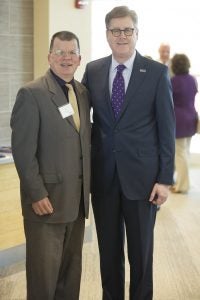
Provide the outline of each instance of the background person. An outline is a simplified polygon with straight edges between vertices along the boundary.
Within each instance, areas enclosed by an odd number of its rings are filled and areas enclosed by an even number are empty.
[[[175,75],[171,78],[173,93],[173,97],[176,120],[176,134],[175,159],[176,177],[174,186],[171,189],[172,192],[181,193],[181,192],[185,193],[188,192],[190,184],[189,179],[189,168],[188,157],[190,149],[190,145],[192,136],[196,133],[197,121],[197,113],[194,106],[195,102],[195,97],[198,91],[197,86],[197,81],[193,76],[189,74],[190,64],[189,58],[184,54],[175,54],[172,59],[171,63],[172,70]]]
[[[74,79],[74,74],[81,61],[79,41],[76,35],[67,31],[62,31],[54,34],[51,41],[48,57],[50,68],[44,76],[26,85],[19,90],[13,110],[11,119],[12,135],[12,147],[14,159],[20,180],[21,200],[26,241],[27,300],[53,300],[62,299],[79,300],[82,250],[84,231],[85,217],[88,217],[90,172],[90,129],[88,93],[85,87]],[[69,102],[71,98],[65,83],[71,83],[76,95],[75,100],[78,105],[77,115],[80,124],[76,125],[75,111]]]
[[[159,54],[159,60],[158,60],[159,62],[168,66],[170,62],[170,45],[165,43],[161,43],[158,50]]]
[[[124,264],[124,232],[126,228],[128,251],[128,256],[130,267],[130,299],[150,300],[153,296],[152,260],[153,256],[153,235],[156,212],[156,205],[164,203],[168,195],[168,187],[172,184],[174,165],[174,115],[170,80],[166,66],[142,56],[135,49],[138,37],[138,22],[136,13],[125,6],[114,7],[105,17],[107,41],[112,51],[112,55],[89,63],[86,67],[83,82],[89,90],[93,109],[92,144],[92,200],[97,232],[100,255],[100,261],[103,295],[103,300],[123,300],[125,275]]]
[[[173,73],[171,67],[171,62],[170,55],[171,49],[169,44],[165,43],[161,43],[158,50],[159,54],[159,58],[158,61],[163,64],[167,66],[168,68],[170,77],[174,76],[173,75]]]

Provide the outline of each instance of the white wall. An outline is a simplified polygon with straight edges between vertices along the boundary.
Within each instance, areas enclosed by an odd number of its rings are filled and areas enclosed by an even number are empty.
[[[86,63],[91,60],[91,9],[90,0],[88,5],[83,9],[79,9],[75,8],[74,4],[75,0],[50,0],[50,5],[49,18],[50,22],[49,33],[50,37],[56,32],[62,30],[67,30],[71,31],[77,35],[80,41],[81,54],[82,58],[81,65],[78,69],[75,75],[76,79],[81,80],[85,67]]]
[[[81,54],[82,58],[81,65],[77,70],[75,76],[76,79],[81,80],[82,78],[86,63],[91,60],[91,7],[90,0],[88,5],[83,9],[79,9],[75,8],[74,4],[74,0],[34,0],[34,23],[35,33],[34,31],[35,46],[34,50],[35,56],[34,60],[35,62],[35,73],[34,71],[35,77],[43,75],[48,67],[47,58],[50,40],[52,35],[57,31],[68,30],[74,32],[78,37],[80,41]]]

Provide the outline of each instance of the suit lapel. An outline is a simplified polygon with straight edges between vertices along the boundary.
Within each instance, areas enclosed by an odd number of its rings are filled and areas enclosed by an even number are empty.
[[[124,102],[118,119],[116,121],[118,122],[123,115],[130,101],[134,101],[134,96],[140,86],[144,80],[148,71],[147,69],[146,62],[138,52],[137,52],[133,66],[133,68],[130,79],[127,89]]]
[[[86,122],[86,116],[85,101],[84,101],[81,89],[77,83],[76,79],[75,81],[75,85],[77,100],[79,109],[80,123],[80,133],[84,131]]]
[[[111,62],[112,56],[107,56],[105,60],[101,67],[101,69],[99,73],[100,74],[99,78],[101,78],[101,83],[102,89],[101,89],[104,94],[102,96],[103,102],[105,98],[105,107],[106,105],[111,116],[113,122],[115,122],[115,119],[113,111],[111,104],[111,100],[109,88],[109,74]]]
[[[51,95],[51,100],[55,105],[57,109],[62,106],[67,104],[66,96],[64,95],[63,91],[59,85],[53,77],[49,69],[46,74],[46,76],[48,88],[52,96]],[[70,116],[64,119],[62,119],[66,121],[76,129],[76,125],[75,124],[72,116]],[[58,113],[60,114],[59,110]],[[60,117],[62,118],[61,114]]]
[[[117,124],[123,115],[129,103],[129,101],[134,101],[134,96],[140,85],[141,85],[145,78],[148,71],[147,69],[146,62],[141,55],[137,52],[133,66],[133,68],[130,79],[127,89],[124,102],[122,108],[121,112],[118,119],[116,120],[114,116],[113,110],[111,104],[111,99],[109,89],[109,73],[111,62],[111,56],[107,57],[102,65],[100,72],[99,72],[101,80],[102,91],[104,91],[104,95],[103,95],[102,99],[105,99],[105,105],[107,106],[113,121]]]

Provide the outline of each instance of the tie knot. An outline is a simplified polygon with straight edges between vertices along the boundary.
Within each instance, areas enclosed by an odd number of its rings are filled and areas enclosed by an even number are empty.
[[[69,90],[72,90],[73,89],[72,84],[68,83],[65,84]]]
[[[117,71],[120,73],[124,72],[123,71],[126,67],[122,64],[121,64],[117,66]]]

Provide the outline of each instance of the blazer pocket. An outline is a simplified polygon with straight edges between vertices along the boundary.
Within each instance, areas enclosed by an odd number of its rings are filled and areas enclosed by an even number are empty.
[[[62,176],[61,174],[45,173],[41,175],[43,176],[42,177],[45,183],[61,183],[62,181]]]

